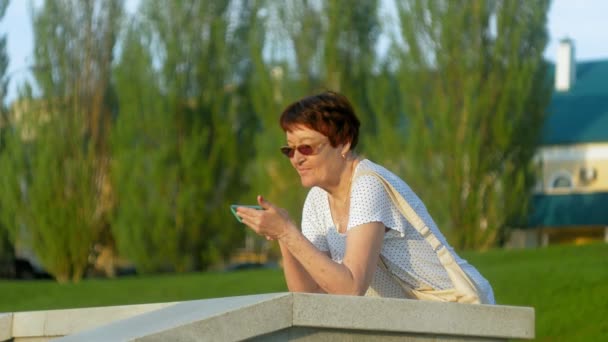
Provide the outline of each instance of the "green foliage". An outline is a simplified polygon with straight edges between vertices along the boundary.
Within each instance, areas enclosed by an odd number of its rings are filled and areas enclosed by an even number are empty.
[[[6,120],[6,115],[5,103],[7,92],[8,80],[7,69],[9,64],[9,60],[6,52],[6,48],[7,38],[5,33],[0,36],[0,131],[3,126],[3,124]],[[4,16],[10,0],[0,0],[0,22]],[[1,132],[0,137],[1,139]],[[0,146],[1,148],[1,141]]]
[[[343,93],[350,99],[357,111],[359,118],[363,123],[367,133],[374,135],[376,134],[374,118],[375,112],[370,103],[373,89],[368,86],[374,77],[373,71],[377,58],[376,48],[380,25],[377,14],[378,0],[354,3],[350,1],[328,1],[324,3],[323,11],[325,15],[323,22],[327,25],[323,37],[324,51],[321,73],[326,78],[324,83],[326,87]]]
[[[35,66],[33,70],[40,97],[23,96],[14,107],[5,149],[1,156],[6,177],[3,181],[6,191],[1,197],[3,222],[11,231],[11,239],[26,250],[31,250],[45,269],[61,282],[79,280],[86,269],[91,248],[107,227],[108,199],[110,191],[107,186],[107,169],[108,159],[106,137],[110,128],[113,103],[110,79],[110,69],[114,44],[122,11],[120,1],[76,1],[65,0],[46,2],[33,13],[35,40]]]
[[[372,75],[365,80],[367,86],[369,106],[372,110],[373,115],[369,115],[366,122],[362,122],[361,133],[361,142],[362,148],[365,152],[364,156],[380,163],[391,171],[401,175],[405,169],[406,159],[404,155],[406,130],[405,119],[402,108],[403,104],[398,82],[386,63],[377,75]]]
[[[94,160],[91,145],[83,143],[82,137],[77,134],[69,134],[79,128],[79,123],[74,117],[58,119],[58,111],[49,111],[43,121],[37,115],[28,114],[14,130],[20,134],[12,134],[7,142],[6,149],[0,156],[3,176],[3,191],[2,195],[3,211],[2,217],[4,225],[11,228],[12,239],[32,249],[47,271],[61,282],[72,280],[77,281],[83,276],[88,260],[89,249],[96,235],[92,226],[95,216],[95,207]]]
[[[400,63],[398,81],[405,98],[404,110],[407,115],[406,156],[408,160],[404,173],[419,192],[442,227],[451,228],[451,240],[457,248],[486,248],[495,244],[501,239],[509,225],[522,223],[530,189],[534,181],[531,160],[538,143],[550,92],[544,72],[543,52],[547,41],[545,26],[549,1],[432,1],[412,0],[398,3],[403,44],[395,46]]]
[[[0,153],[1,155],[4,148],[5,136],[8,124],[8,114],[5,106],[5,102],[7,93],[8,80],[7,69],[9,64],[9,60],[6,51],[6,35],[0,35]],[[4,227],[0,219],[0,262],[13,254],[12,245],[8,237],[8,228]],[[9,0],[0,0],[0,21],[2,20],[9,3]],[[2,201],[0,201],[0,213],[2,210]]]
[[[142,5],[140,18],[130,29],[124,42],[124,52],[116,71],[121,107],[113,142],[114,161],[112,170],[118,201],[112,227],[120,251],[133,260],[141,271],[148,272],[170,269],[180,271],[202,269],[226,256],[242,239],[244,230],[230,218],[229,205],[239,198],[246,178],[243,171],[252,155],[251,135],[255,117],[243,92],[247,89],[243,85],[249,77],[248,50],[242,48],[247,38],[242,27],[254,19],[255,11],[243,11],[244,16],[230,20],[230,1],[203,2],[197,1],[170,2],[150,1]]]
[[[363,123],[358,151],[403,176],[419,193],[442,228],[452,228],[450,239],[457,248],[487,248],[501,239],[509,226],[521,224],[534,169],[531,163],[549,95],[541,53],[546,42],[545,21],[549,1],[397,1],[402,41],[395,42],[384,57],[377,53],[384,20],[380,20],[381,1],[205,1],[145,1],[125,26],[121,1],[48,0],[33,12],[35,40],[35,64],[33,71],[39,96],[24,96],[18,111],[25,113],[26,121],[13,120],[0,135],[4,194],[0,194],[0,233],[9,231],[11,240],[38,233],[35,253],[47,259],[44,264],[60,263],[73,266],[51,266],[61,279],[77,279],[82,272],[80,264],[93,243],[107,244],[134,261],[142,272],[203,269],[229,255],[249,231],[232,219],[228,208],[231,203],[253,204],[258,193],[286,209],[298,222],[305,193],[290,163],[277,152],[285,137],[277,122],[282,109],[297,98],[327,89],[340,91],[351,99]],[[47,245],[62,246],[78,240],[55,231],[57,224],[82,227],[82,247],[62,247],[71,252],[60,255]],[[0,39],[0,95],[5,84],[4,41]],[[115,42],[120,41],[120,60],[113,60]],[[54,182],[51,187],[40,179],[43,173]]]
[[[281,110],[292,99],[286,94],[293,85],[290,67],[276,49],[271,49],[270,56],[263,55],[265,47],[285,43],[279,32],[287,24],[284,20],[277,21],[279,12],[289,5],[270,1],[258,1],[250,10],[256,12],[255,19],[241,32],[247,35],[248,52],[251,62],[250,77],[245,80],[245,90],[251,109],[256,115],[255,125],[250,125],[249,129],[253,131],[252,140],[256,155],[243,171],[244,180],[249,184],[241,202],[248,204],[255,204],[257,195],[263,195],[266,199],[287,210],[295,221],[299,221],[301,208],[305,194],[289,162],[280,155],[279,147],[285,144],[285,136],[278,123]],[[251,231],[246,231],[248,241],[252,241],[255,249],[262,250],[271,244]],[[274,29],[266,29],[265,26],[275,24]],[[275,250],[278,254],[278,245]]]

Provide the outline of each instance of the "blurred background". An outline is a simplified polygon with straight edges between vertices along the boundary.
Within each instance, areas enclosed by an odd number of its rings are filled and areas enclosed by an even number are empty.
[[[417,192],[452,245],[471,259],[494,284],[499,302],[543,308],[578,306],[579,298],[566,299],[567,303],[538,302],[538,292],[522,296],[520,288],[539,278],[549,292],[579,291],[569,281],[591,276],[586,288],[601,298],[587,309],[591,312],[608,308],[608,250],[602,242],[608,240],[608,28],[601,14],[608,13],[607,1],[464,1],[418,0],[316,1],[224,0],[206,1],[130,0],[57,0],[39,1],[0,0],[0,276],[0,311],[164,301],[284,290],[277,246],[251,234],[230,215],[230,203],[254,204],[257,193],[286,208],[298,222],[306,191],[278,148],[286,141],[277,121],[283,108],[296,99],[328,89],[342,92],[352,101],[362,122],[359,154],[385,165],[408,182]],[[110,296],[109,292],[158,285],[175,273],[181,274],[146,297]],[[539,331],[541,337],[577,331],[548,319]],[[74,297],[56,295],[54,301],[24,289],[40,282],[47,292],[69,290]],[[584,328],[594,337],[608,332],[606,324]],[[231,271],[257,269],[241,279]],[[513,268],[527,262],[531,268]],[[13,279],[39,279],[36,283]],[[548,277],[531,277],[544,271]]]

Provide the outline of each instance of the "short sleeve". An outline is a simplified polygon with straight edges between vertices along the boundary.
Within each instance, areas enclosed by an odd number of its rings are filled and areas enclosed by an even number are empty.
[[[351,200],[350,215],[348,229],[364,224],[372,222],[382,222],[386,228],[390,228],[397,232],[402,238],[405,234],[404,219],[397,207],[393,203],[383,185],[377,177],[370,175],[365,175],[357,178],[353,186],[351,194]]]
[[[302,222],[302,232],[305,237],[318,249],[325,252],[329,250],[326,234],[323,224],[323,220],[319,213],[322,197],[318,188],[312,188],[309,192],[305,201],[303,209]]]

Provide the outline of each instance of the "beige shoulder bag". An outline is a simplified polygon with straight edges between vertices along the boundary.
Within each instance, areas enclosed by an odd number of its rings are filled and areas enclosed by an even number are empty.
[[[485,298],[480,300],[480,292],[476,285],[457,263],[449,251],[436,237],[419,216],[401,195],[389,182],[376,172],[370,171],[364,171],[357,174],[357,178],[364,175],[371,175],[377,177],[381,182],[385,188],[391,199],[396,205],[404,216],[412,225],[426,240],[432,247],[446,271],[455,288],[441,290],[437,290],[430,288],[419,288],[415,289],[393,273],[385,262],[381,254],[378,264],[384,270],[398,283],[403,290],[405,298],[449,302],[453,302],[475,304],[486,302]]]

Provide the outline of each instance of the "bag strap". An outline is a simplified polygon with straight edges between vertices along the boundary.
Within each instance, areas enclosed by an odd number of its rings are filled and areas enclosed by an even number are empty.
[[[416,212],[397,190],[383,177],[376,172],[369,170],[365,170],[357,173],[356,178],[367,175],[373,176],[380,180],[392,201],[398,208],[404,216],[411,224],[425,239],[431,246],[435,252],[438,252],[442,247],[445,248],[439,239],[438,240],[431,230],[424,222]]]
[[[446,270],[455,287],[462,283],[456,280],[452,277],[458,277],[467,284],[469,289],[475,289],[475,292],[478,292],[477,286],[463,270],[455,260],[453,256],[450,252],[432,232],[416,212],[397,190],[386,179],[376,172],[369,170],[364,170],[356,174],[355,179],[361,176],[370,175],[379,179],[389,195],[391,199],[397,206],[404,216],[412,225],[425,239],[431,246],[437,255],[442,265]],[[381,268],[388,270],[388,268],[380,254]],[[449,268],[457,268],[460,274],[454,275]],[[390,274],[395,275],[389,271]]]

